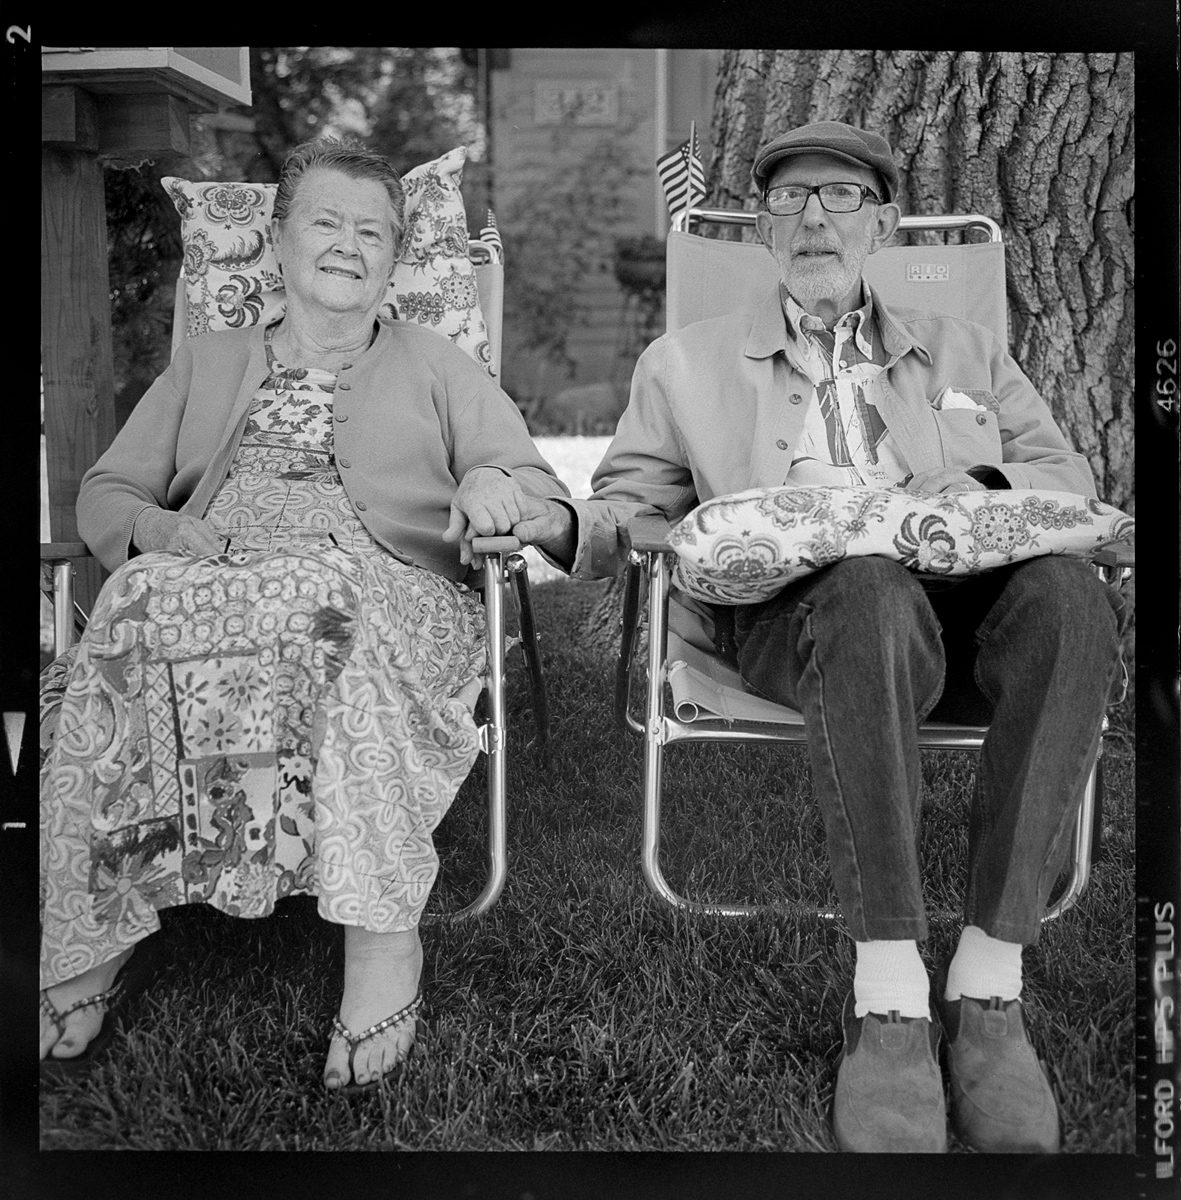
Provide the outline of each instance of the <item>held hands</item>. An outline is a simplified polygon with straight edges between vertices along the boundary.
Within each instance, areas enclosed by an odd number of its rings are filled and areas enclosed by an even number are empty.
[[[988,490],[984,484],[958,468],[944,467],[925,472],[911,478],[904,484],[908,491],[927,493],[958,492],[974,490]]]
[[[225,541],[208,522],[191,516],[159,508],[146,508],[136,518],[133,526],[132,543],[139,552],[166,551],[195,556],[219,553],[224,549]]]
[[[460,564],[478,567],[481,560],[472,552],[471,539],[478,536],[514,535],[524,543],[548,545],[571,529],[571,516],[562,505],[532,496],[525,492],[516,480],[495,468],[473,468],[465,476],[451,503],[449,524],[442,536],[445,542],[459,542]]]

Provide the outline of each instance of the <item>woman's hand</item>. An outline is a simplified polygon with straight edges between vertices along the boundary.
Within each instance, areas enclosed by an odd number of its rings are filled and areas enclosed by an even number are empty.
[[[145,508],[136,518],[133,526],[132,543],[139,552],[168,551],[194,556],[200,556],[222,552],[226,540],[205,520],[159,508]]]
[[[459,542],[460,564],[477,566],[481,563],[471,550],[471,538],[479,536],[510,535],[514,525],[532,512],[529,499],[515,479],[494,467],[475,467],[467,472],[451,503],[449,524],[442,536],[445,542]]]

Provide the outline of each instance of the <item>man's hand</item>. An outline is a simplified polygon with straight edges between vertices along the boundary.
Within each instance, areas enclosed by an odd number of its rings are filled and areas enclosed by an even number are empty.
[[[926,493],[958,492],[976,490],[988,490],[985,485],[960,469],[943,467],[914,476],[905,485],[907,490]]]
[[[517,523],[532,513],[529,503],[530,499],[514,478],[495,468],[476,467],[467,472],[451,503],[449,524],[442,536],[445,542],[459,542],[460,564],[478,567],[482,560],[471,551],[471,538],[478,536],[510,535]]]
[[[138,552],[167,551],[194,556],[221,553],[226,540],[205,520],[159,508],[146,508],[135,518],[131,541]]]
[[[567,506],[555,500],[526,497],[531,510],[513,528],[512,533],[523,543],[539,546],[559,562],[569,567],[573,564],[576,548],[574,515]]]

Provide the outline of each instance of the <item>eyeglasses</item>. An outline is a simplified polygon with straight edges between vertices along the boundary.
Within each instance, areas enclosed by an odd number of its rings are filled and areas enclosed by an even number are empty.
[[[803,185],[784,185],[769,188],[763,197],[768,210],[773,215],[781,216],[796,215],[803,211],[812,193],[818,194],[822,208],[829,213],[850,213],[860,209],[867,198],[874,203],[882,202],[872,189],[864,185],[850,182],[835,182],[811,187]]]

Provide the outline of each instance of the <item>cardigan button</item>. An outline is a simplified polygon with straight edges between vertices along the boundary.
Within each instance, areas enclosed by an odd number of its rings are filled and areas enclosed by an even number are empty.
[[[355,505],[356,509],[363,511],[367,509],[367,506],[365,502],[361,500],[356,500]]]
[[[987,417],[983,414],[979,414],[976,418],[976,423],[982,426],[987,423]]]
[[[789,402],[793,405],[799,405],[803,400],[802,394],[797,393],[793,393],[788,396]]]
[[[776,444],[777,448],[781,450],[787,450],[789,447],[787,442],[783,439],[777,439]]]
[[[342,457],[337,459],[339,467],[347,469],[351,467],[351,460]]]
[[[348,420],[348,415],[338,412],[334,412],[333,417],[334,421],[342,423]]]
[[[338,382],[337,386],[339,390],[350,390],[351,385],[345,382]]]

